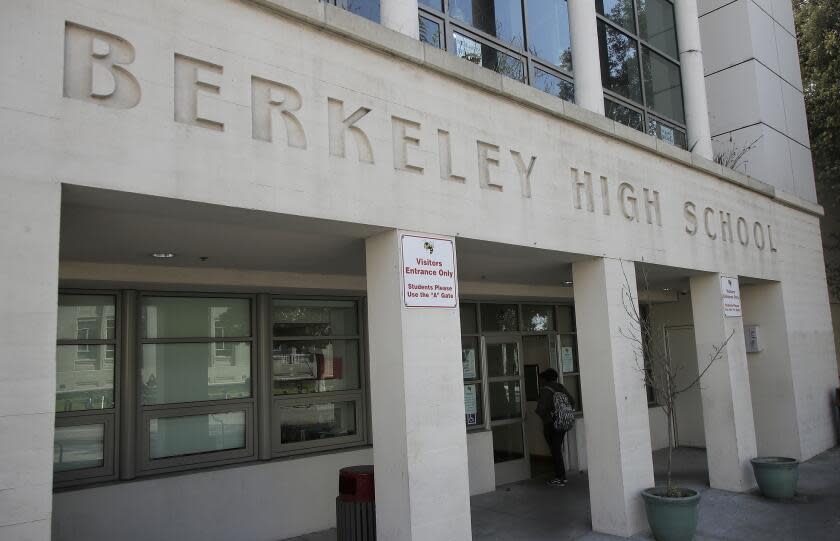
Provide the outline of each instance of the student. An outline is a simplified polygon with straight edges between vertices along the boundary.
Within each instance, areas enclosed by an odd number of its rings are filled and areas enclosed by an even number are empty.
[[[554,486],[566,486],[567,482],[562,450],[563,441],[567,430],[573,425],[575,403],[568,391],[558,380],[558,372],[552,368],[548,368],[539,374],[541,387],[536,412],[543,421],[543,429],[545,438],[550,448],[554,464],[555,477],[547,483]],[[555,400],[555,393],[562,393],[566,400],[559,397]],[[560,405],[563,411],[556,411],[555,404]]]

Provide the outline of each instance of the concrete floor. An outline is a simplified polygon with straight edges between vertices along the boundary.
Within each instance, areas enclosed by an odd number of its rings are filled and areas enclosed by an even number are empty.
[[[835,448],[801,465],[798,496],[791,501],[773,501],[762,498],[758,493],[736,494],[708,488],[705,451],[696,449],[675,450],[674,461],[675,478],[680,484],[703,491],[700,509],[700,521],[696,541],[815,541],[840,539],[840,448]],[[563,488],[548,486],[542,478],[500,487],[495,492],[471,497],[473,540],[480,541],[615,541],[622,538],[592,533],[589,516],[588,481],[584,474],[570,476],[568,486]],[[298,537],[288,541],[336,541],[335,529]],[[662,451],[653,454],[657,483],[664,477],[666,457]],[[649,541],[653,539],[650,535],[633,536],[632,541]]]

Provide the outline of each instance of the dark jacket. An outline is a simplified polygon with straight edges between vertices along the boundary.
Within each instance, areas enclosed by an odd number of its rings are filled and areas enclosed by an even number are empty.
[[[560,383],[555,381],[541,386],[536,412],[541,418],[544,424],[552,424],[553,420],[552,415],[554,407],[554,400],[553,398],[554,392],[562,392],[567,396],[572,407],[576,409],[576,403],[566,388]]]

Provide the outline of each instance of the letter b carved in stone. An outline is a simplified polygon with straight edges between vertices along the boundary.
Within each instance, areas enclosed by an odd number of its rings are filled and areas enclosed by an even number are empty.
[[[65,25],[65,41],[63,95],[68,98],[91,102],[118,109],[129,109],[134,107],[140,102],[141,90],[138,81],[125,67],[134,61],[135,55],[133,46],[123,38],[112,34],[79,25],[68,21]]]

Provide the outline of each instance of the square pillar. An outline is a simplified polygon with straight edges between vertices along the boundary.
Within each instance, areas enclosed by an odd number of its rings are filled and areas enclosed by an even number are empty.
[[[637,358],[637,343],[623,335],[635,333],[640,340],[638,325],[628,313],[624,303],[631,302],[638,305],[634,263],[614,259],[600,258],[573,263],[574,298],[580,365],[590,496],[592,526],[595,531],[627,537],[647,529],[647,525],[641,491],[654,486],[654,480],[648,411],[643,372],[643,359]]]
[[[721,354],[705,374],[700,382],[709,475],[711,487],[736,492],[748,491],[756,486],[749,460],[756,456],[756,441],[742,317],[725,317],[723,310],[723,297],[720,284],[721,274],[710,273],[691,277],[690,285],[698,364],[701,371],[706,367],[715,347],[721,345],[731,333],[732,335]]]
[[[366,239],[366,254],[373,448],[375,475],[377,537],[387,541],[454,540],[470,541],[471,533],[467,448],[465,425],[459,308],[410,308],[405,306],[402,289],[401,231],[391,230]],[[453,242],[451,237],[419,235]]]
[[[18,180],[0,176],[3,190],[0,194],[0,300],[0,341],[3,345],[3,354],[0,358],[0,539],[20,539],[49,541],[51,532],[52,482],[56,371],[55,365],[61,184],[27,179]]]

